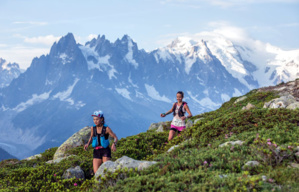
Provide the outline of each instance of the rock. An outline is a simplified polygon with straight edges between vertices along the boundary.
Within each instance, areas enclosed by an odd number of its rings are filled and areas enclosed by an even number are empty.
[[[115,162],[111,161],[107,161],[103,163],[96,172],[95,175],[95,180],[101,182],[101,178],[99,177],[104,177],[105,173],[103,172],[107,171],[108,173],[108,171],[113,173],[115,172],[117,168],[117,164]]]
[[[299,157],[299,152],[296,152],[295,155],[298,159]]]
[[[287,167],[294,168],[299,168],[299,164],[297,163],[289,163],[291,164]]]
[[[299,108],[299,102],[294,102],[296,103],[293,103],[287,106],[286,108],[289,109],[294,110],[298,108]]]
[[[176,146],[172,146],[170,149],[169,148],[167,152],[171,152],[173,150],[175,150],[173,149],[179,146],[180,145],[174,145]]]
[[[194,124],[195,124],[201,120],[205,118],[199,118],[194,120]]]
[[[161,123],[156,131],[157,132],[164,132],[164,129],[162,124]]]
[[[248,98],[246,97],[248,96],[244,96],[239,98],[233,103],[235,104]]]
[[[221,147],[228,146],[229,144],[234,145],[241,145],[245,142],[243,141],[238,140],[236,141],[229,141],[224,143],[218,146]]]
[[[158,123],[152,123],[148,129],[149,130],[154,130],[159,128],[161,124],[162,126],[165,125],[165,122],[160,122]]]
[[[135,159],[125,156],[124,156],[120,158],[115,161],[116,165],[117,163],[117,168],[132,168],[134,169],[138,167],[140,162],[142,161],[136,160]]]
[[[52,164],[54,164],[52,163],[56,164],[61,162],[62,160],[67,159],[71,157],[76,157],[76,155],[69,155],[69,156],[58,158],[54,160],[50,160],[45,163]]]
[[[146,169],[152,165],[156,164],[156,162],[154,161],[144,161],[140,163],[138,167],[138,170],[142,170]]]
[[[255,167],[259,165],[260,163],[257,161],[249,161],[241,168],[244,169],[247,167]]]
[[[23,160],[33,160],[39,158],[43,157],[42,156],[41,154],[36,154],[36,155],[29,157]]]
[[[286,95],[284,96],[279,97],[281,98],[277,98],[265,103],[263,107],[264,108],[285,108],[293,103],[296,103],[297,102],[295,98],[291,95]]]
[[[62,177],[65,179],[75,178],[80,179],[85,179],[84,171],[82,170],[80,166],[76,166],[75,168],[70,168],[65,171]]]
[[[218,175],[221,179],[227,177],[227,175]]]
[[[101,177],[104,177],[106,173],[105,170],[110,172],[113,173],[117,170],[120,169],[128,168],[129,169],[136,169],[136,167],[138,171],[143,170],[156,163],[155,161],[141,161],[130,158],[126,156],[124,156],[114,161],[116,162],[108,161],[106,162],[101,165],[97,171],[95,175],[95,177],[96,181],[101,182]]]
[[[189,128],[193,126],[193,121],[189,119],[188,119],[186,123],[186,128]]]
[[[85,143],[87,143],[90,137],[91,132],[91,128],[87,126],[88,127],[85,127],[76,133],[74,134],[61,145],[57,150],[54,155],[53,160],[64,157],[66,156],[65,152],[70,149],[80,146],[82,146],[82,150]]]
[[[250,104],[252,103],[248,103],[247,105],[242,108],[242,110],[249,110],[255,108],[256,108],[255,105]]]

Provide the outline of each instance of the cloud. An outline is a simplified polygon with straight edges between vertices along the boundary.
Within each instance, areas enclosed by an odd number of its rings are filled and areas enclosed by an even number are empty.
[[[46,36],[30,37],[24,37],[24,42],[28,43],[37,44],[51,45],[56,41],[58,41],[61,37],[62,36],[56,37],[52,35],[48,35]]]
[[[38,57],[44,54],[48,54],[49,52],[49,48],[36,48],[20,46],[16,46],[12,47],[6,47],[4,48],[0,47],[0,53],[1,57],[7,61],[12,63],[15,62],[19,64],[20,68],[25,69],[27,69],[30,65],[34,57]]]
[[[87,38],[88,40],[89,41],[95,38],[96,40],[98,36],[99,35],[94,34],[90,34],[90,36],[89,34]]]
[[[42,22],[28,21],[15,21],[17,22],[13,22],[13,24],[25,24],[34,25],[43,26],[49,24],[46,22]]]
[[[166,4],[173,5],[186,6],[194,8],[201,8],[203,5],[208,4],[219,7],[224,8],[228,8],[238,6],[245,6],[249,4],[253,4],[276,3],[299,3],[299,0],[164,0],[159,2],[162,4]]]
[[[254,4],[275,3],[299,3],[299,0],[204,0],[202,1],[207,1],[213,5],[218,6],[224,8],[226,8],[234,6],[242,6],[250,4]]]

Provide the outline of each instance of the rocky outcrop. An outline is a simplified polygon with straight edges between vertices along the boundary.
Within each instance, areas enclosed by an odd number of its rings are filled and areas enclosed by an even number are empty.
[[[153,130],[158,129],[161,125],[163,128],[163,125],[167,124],[164,122],[160,122],[158,123],[152,123],[148,129],[149,130]]]
[[[233,103],[235,104],[248,98],[246,97],[248,96],[244,96],[239,98]]]
[[[143,170],[156,163],[155,161],[141,161],[130,158],[126,156],[124,156],[114,161],[116,162],[110,161],[108,161],[102,164],[97,171],[95,175],[95,179],[99,182],[101,182],[101,177],[104,177],[107,172],[109,172],[114,173],[116,170],[121,169],[128,168],[126,169],[131,169],[131,168],[135,170],[136,169],[139,171]]]
[[[79,146],[82,146],[82,150],[85,143],[87,143],[90,137],[91,131],[90,127],[86,126],[88,127],[85,127],[76,133],[74,134],[60,146],[57,150],[54,155],[53,160],[55,160],[59,158],[62,158],[67,156],[65,153],[66,151]]]
[[[162,124],[160,126],[159,124],[158,130],[157,128],[156,132],[164,132],[164,128]]]
[[[277,91],[280,96],[292,95],[295,99],[296,97],[296,101],[299,101],[299,77],[298,79],[286,83],[282,83],[278,85],[274,86],[265,87],[257,89],[259,90],[257,91],[264,91],[262,92],[269,91]]]
[[[294,110],[298,108],[299,108],[299,102],[295,102],[291,104],[286,107],[288,109]]]
[[[284,96],[279,97],[281,98],[277,98],[265,103],[263,107],[264,108],[286,108],[292,104],[295,106],[297,105],[293,103],[298,103],[295,98],[291,95],[286,95]]]

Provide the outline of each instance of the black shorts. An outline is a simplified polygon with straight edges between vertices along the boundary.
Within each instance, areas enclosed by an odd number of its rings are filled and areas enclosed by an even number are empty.
[[[108,148],[94,149],[93,154],[93,158],[99,159],[103,159],[101,158],[106,157],[111,158],[111,150],[108,146]]]
[[[181,131],[176,130],[178,129],[173,128],[169,129],[172,130],[176,132],[181,133]]]

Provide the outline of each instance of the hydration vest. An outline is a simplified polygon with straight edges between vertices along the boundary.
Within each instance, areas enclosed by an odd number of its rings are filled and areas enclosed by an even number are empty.
[[[185,112],[183,110],[184,105],[188,103],[185,102],[182,102],[182,103],[178,110],[178,116],[181,117],[185,115]],[[176,114],[177,102],[174,104],[173,111],[173,116],[177,115]]]

